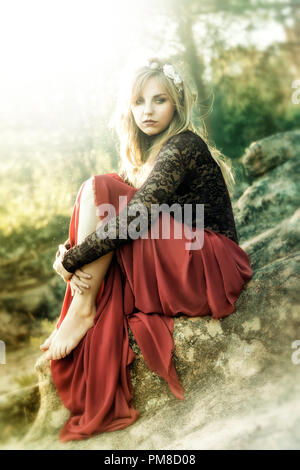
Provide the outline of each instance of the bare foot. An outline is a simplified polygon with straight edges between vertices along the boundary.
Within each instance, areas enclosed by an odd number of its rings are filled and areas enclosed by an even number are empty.
[[[45,340],[43,344],[40,345],[40,349],[43,351],[44,351],[48,350],[50,346],[53,339],[58,331],[56,328],[54,330],[49,337]]]
[[[69,308],[68,312],[51,343],[51,344],[46,354],[47,361],[51,359],[56,360],[60,359],[68,355],[75,348],[86,333],[94,324],[94,320],[96,313],[96,305],[94,301],[92,302],[88,294],[84,295],[76,294]]]

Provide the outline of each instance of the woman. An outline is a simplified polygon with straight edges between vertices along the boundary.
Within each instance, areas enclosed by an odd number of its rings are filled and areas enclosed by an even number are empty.
[[[121,177],[116,173],[94,176],[82,184],[77,196],[70,225],[68,245],[62,245],[53,266],[68,284],[60,318],[53,333],[41,347],[51,362],[52,377],[63,403],[71,412],[71,416],[60,432],[60,440],[82,439],[101,432],[121,429],[133,423],[140,416],[131,403],[133,395],[129,367],[135,356],[129,345],[128,332],[130,328],[141,350],[149,368],[167,381],[173,394],[179,399],[183,399],[183,390],[172,361],[174,316],[178,315],[199,316],[210,314],[216,319],[227,316],[235,311],[235,303],[245,284],[253,275],[248,256],[239,245],[228,187],[233,181],[230,166],[216,149],[210,148],[193,126],[191,118],[195,97],[190,88],[171,64],[151,58],[147,65],[136,70],[124,101],[121,105],[117,130],[120,137]],[[177,211],[170,218],[170,207],[174,204]],[[168,237],[160,235],[167,227]]]

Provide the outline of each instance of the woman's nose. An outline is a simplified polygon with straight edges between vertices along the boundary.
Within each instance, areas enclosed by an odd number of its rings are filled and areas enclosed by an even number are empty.
[[[144,107],[144,113],[145,115],[153,113],[152,112],[152,104],[150,103],[147,104],[147,102]]]

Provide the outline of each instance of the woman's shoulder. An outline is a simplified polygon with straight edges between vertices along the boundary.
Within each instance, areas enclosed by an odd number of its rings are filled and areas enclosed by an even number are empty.
[[[199,165],[215,165],[216,163],[213,159],[207,144],[198,134],[188,129],[174,135],[170,137],[166,143],[168,149],[168,143],[170,148],[170,154],[172,154],[173,147],[174,145],[179,150],[181,155],[184,160],[186,165],[194,168]]]
[[[179,145],[190,146],[192,145],[194,149],[195,146],[199,146],[206,149],[208,147],[207,146],[206,142],[202,139],[200,135],[191,130],[188,129],[183,131],[172,136],[168,141]]]
[[[211,153],[211,151],[208,145],[202,137],[198,134],[188,129],[178,134],[178,147],[182,149],[187,157],[190,159],[190,162],[195,162],[196,165],[208,165],[213,167],[218,168],[218,166]]]

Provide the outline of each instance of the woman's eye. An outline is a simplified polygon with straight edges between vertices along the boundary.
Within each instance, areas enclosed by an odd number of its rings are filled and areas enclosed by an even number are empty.
[[[166,100],[162,98],[163,99],[157,99],[156,102],[160,103],[164,103]],[[135,105],[137,105],[141,103],[141,100],[139,99],[135,101]]]

